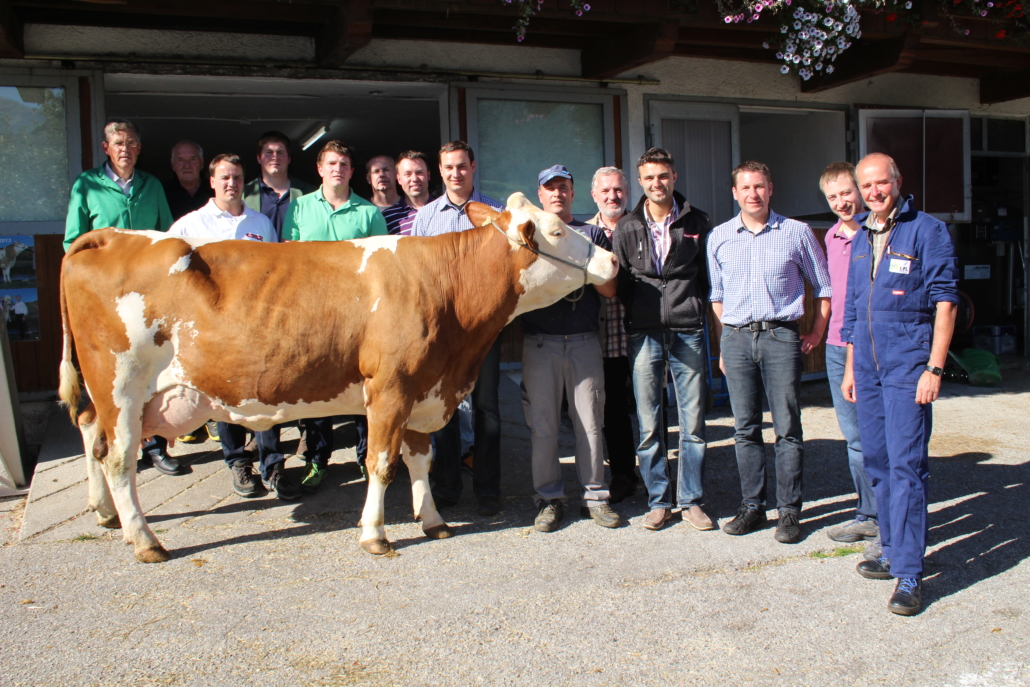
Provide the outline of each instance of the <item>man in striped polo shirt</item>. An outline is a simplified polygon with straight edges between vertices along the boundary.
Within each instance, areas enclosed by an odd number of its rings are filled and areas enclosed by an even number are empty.
[[[429,183],[430,177],[426,158],[423,152],[408,150],[398,156],[395,167],[396,179],[404,193],[396,203],[381,209],[387,224],[388,233],[392,235],[410,236],[415,217],[419,210],[433,200],[429,192]]]

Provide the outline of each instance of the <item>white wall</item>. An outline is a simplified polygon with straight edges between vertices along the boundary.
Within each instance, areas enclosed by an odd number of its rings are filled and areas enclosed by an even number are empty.
[[[531,48],[518,45],[512,32],[512,46],[469,44],[457,44],[429,41],[372,39],[370,44],[351,55],[346,61],[347,65],[366,66],[418,67],[424,64],[431,69],[458,71],[482,71],[515,74],[534,74],[538,69],[546,75],[579,76],[581,71],[580,51],[568,49]]]

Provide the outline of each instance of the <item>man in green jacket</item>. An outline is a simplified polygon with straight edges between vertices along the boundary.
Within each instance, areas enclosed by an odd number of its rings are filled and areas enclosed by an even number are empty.
[[[287,241],[336,241],[387,235],[386,222],[377,206],[353,193],[348,185],[353,173],[353,150],[336,140],[330,140],[320,151],[317,160],[317,170],[324,182],[318,190],[294,201],[283,227],[282,240]],[[307,418],[302,422],[306,435],[306,444],[303,453],[307,466],[301,486],[305,491],[314,492],[327,475],[328,462],[334,449],[333,436],[333,418]],[[358,437],[356,449],[357,460],[363,471],[367,448],[367,420],[362,414],[342,418],[354,421]]]
[[[288,171],[291,158],[291,141],[284,133],[272,130],[262,134],[257,143],[257,160],[261,170],[261,175],[244,186],[244,201],[246,206],[263,214],[271,220],[281,241],[284,221],[293,201],[316,190],[311,184],[289,176]]]
[[[150,230],[167,231],[174,221],[161,182],[151,175],[135,168],[141,146],[139,133],[132,123],[123,119],[110,119],[105,126],[103,148],[109,160],[101,166],[82,173],[73,185],[70,196],[64,245],[66,251],[77,238],[91,230],[112,227],[135,230]],[[162,437],[153,437],[143,445],[143,458],[150,461],[158,472],[168,475],[182,474],[183,470],[177,459],[167,455],[167,440]]]
[[[161,182],[151,175],[135,168],[141,147],[140,138],[134,125],[124,119],[111,119],[104,127],[105,140],[102,145],[109,159],[102,166],[83,172],[78,178],[71,189],[66,225],[64,245],[66,251],[79,236],[94,229],[113,227],[126,229],[167,231],[173,220]]]

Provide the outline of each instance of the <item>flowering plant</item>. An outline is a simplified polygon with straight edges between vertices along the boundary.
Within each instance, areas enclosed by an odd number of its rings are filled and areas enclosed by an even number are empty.
[[[505,5],[515,5],[518,10],[518,19],[514,28],[518,43],[524,40],[531,18],[541,10],[543,5],[543,0],[501,0]],[[570,4],[576,15],[581,17],[586,12],[590,11],[590,5],[581,0],[570,0]]]
[[[860,9],[872,9],[887,13],[885,19],[889,22],[897,21],[900,13],[906,13],[910,21],[918,24],[919,17],[911,12],[913,0],[745,0],[736,8],[729,4],[733,0],[716,0],[725,23],[753,22],[759,20],[763,13],[779,15],[780,33],[762,44],[765,49],[777,49],[776,59],[783,62],[779,70],[784,74],[795,73],[806,81],[818,73],[831,74],[834,70],[833,62],[861,36]],[[1025,35],[1028,29],[1027,20],[1022,4],[1026,0],[938,0],[944,12],[948,14],[953,30],[968,36],[971,31],[953,16],[957,9],[973,17],[985,18],[989,16],[1011,22],[1012,28],[1000,30],[994,37],[998,39],[1012,38],[1016,29]]]

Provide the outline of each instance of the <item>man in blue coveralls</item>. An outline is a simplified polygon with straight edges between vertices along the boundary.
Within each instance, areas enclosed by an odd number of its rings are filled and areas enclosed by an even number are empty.
[[[957,257],[945,224],[914,208],[913,197],[900,198],[902,177],[892,157],[876,153],[866,156],[857,167],[858,186],[870,212],[854,218],[864,225],[854,240],[841,338],[847,345],[847,363],[841,388],[846,400],[856,402],[865,467],[871,479],[878,505],[882,550],[880,559],[860,561],[856,571],[865,578],[898,580],[887,609],[899,615],[914,615],[922,609],[921,582],[927,534],[928,480],[928,447],[931,431],[931,403],[937,399],[957,311]]]

